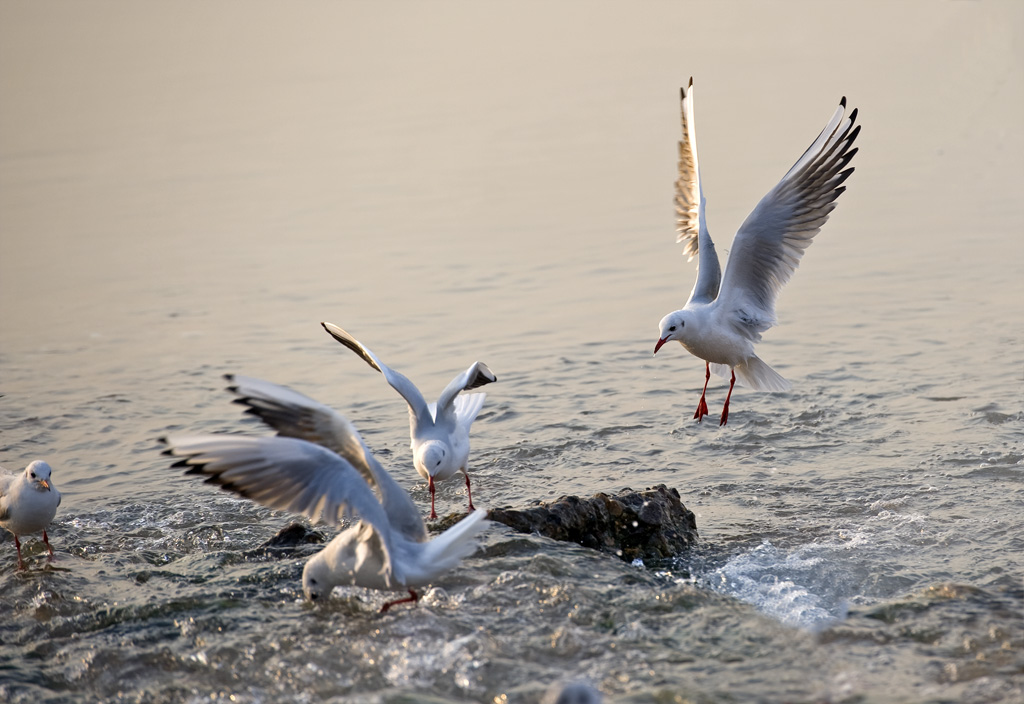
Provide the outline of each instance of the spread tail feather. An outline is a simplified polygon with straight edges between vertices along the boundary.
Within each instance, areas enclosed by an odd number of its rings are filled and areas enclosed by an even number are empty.
[[[753,355],[744,362],[734,368],[737,384],[761,391],[785,391],[791,388],[790,383],[756,355]],[[729,379],[731,370],[728,365],[717,364],[711,363],[710,370],[722,378]]]
[[[470,555],[476,550],[477,544],[476,537],[491,524],[487,519],[487,511],[478,509],[441,534],[424,545],[424,564],[429,565],[438,571],[443,571],[454,568],[461,560]]]
[[[756,355],[753,355],[735,369],[738,381],[756,390],[771,391],[785,391],[790,389],[790,383]]]

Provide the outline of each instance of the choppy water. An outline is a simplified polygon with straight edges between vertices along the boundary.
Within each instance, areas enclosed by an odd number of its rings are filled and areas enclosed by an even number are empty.
[[[27,541],[30,570],[17,573],[12,539],[0,536],[0,691],[9,702],[539,701],[553,683],[583,676],[616,702],[1008,702],[1024,700],[1024,260],[1021,188],[1024,14],[1015,3],[913,3],[858,6],[661,5],[347,4],[171,6],[84,2],[50,13],[34,3],[5,3],[0,10],[0,461],[10,469],[46,457],[65,498],[50,534],[59,558],[48,564],[37,539]],[[429,497],[408,462],[406,410],[382,379],[318,328],[320,319],[343,325],[431,394],[477,358],[499,375],[473,433],[474,500],[483,507],[668,483],[697,515],[700,549],[660,564],[630,565],[581,548],[492,529],[481,552],[427,591],[419,606],[378,614],[383,594],[341,589],[326,609],[303,604],[298,575],[313,545],[288,554],[256,548],[293,518],[239,501],[171,470],[155,439],[172,430],[260,432],[224,394],[221,373],[246,373],[296,387],[347,414],[422,506]],[[724,251],[738,222],[801,152],[845,93],[865,124],[849,190],[779,301],[780,321],[758,352],[794,383],[788,394],[735,393],[728,427],[690,421],[704,377],[698,361],[673,348],[651,358],[658,319],[684,301],[693,277],[673,246],[672,208],[678,88],[692,73],[712,231]],[[465,490],[457,480],[440,485],[439,511],[461,509]],[[708,401],[715,421],[726,389],[714,380]]]

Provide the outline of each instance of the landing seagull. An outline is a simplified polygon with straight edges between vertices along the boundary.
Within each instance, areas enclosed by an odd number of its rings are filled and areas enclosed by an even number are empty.
[[[44,461],[34,460],[19,474],[13,474],[4,470],[0,471],[0,526],[14,534],[19,570],[23,570],[25,566],[22,557],[19,535],[41,532],[51,560],[54,553],[47,536],[46,529],[54,518],[62,497],[51,480],[51,467]]]
[[[461,471],[465,477],[469,511],[474,511],[468,468],[470,427],[481,409],[486,397],[484,393],[458,395],[463,391],[474,389],[497,380],[486,364],[477,361],[464,372],[453,379],[441,393],[436,403],[428,404],[419,390],[409,379],[385,365],[369,349],[340,327],[323,321],[322,326],[335,339],[358,355],[373,368],[382,373],[386,380],[406,401],[409,407],[411,444],[416,471],[428,482],[431,499],[430,519],[436,519],[435,502],[435,480],[444,480]]]
[[[668,341],[678,340],[688,352],[706,361],[705,385],[694,418],[699,421],[707,414],[706,391],[711,372],[730,377],[730,388],[721,414],[720,425],[727,424],[730,395],[737,380],[757,390],[783,391],[791,385],[754,353],[754,345],[776,321],[775,303],[780,290],[793,275],[804,252],[827,220],[853,168],[845,168],[859,149],[851,147],[860,131],[855,108],[847,118],[845,96],[822,132],[776,186],[765,195],[737,231],[723,276],[706,223],[705,204],[698,164],[693,108],[693,80],[681,91],[683,139],[679,142],[679,177],[676,184],[678,242],[684,243],[684,254],[698,257],[698,276],[685,307],[663,317],[654,354]]]
[[[431,582],[476,550],[476,536],[489,525],[485,510],[475,511],[432,540],[412,500],[375,458],[354,426],[339,413],[293,390],[251,377],[229,376],[237,403],[278,431],[278,436],[204,435],[163,437],[167,454],[181,459],[172,466],[186,468],[187,473],[205,476],[207,482],[274,509],[290,511],[340,528],[344,518],[359,518],[306,563],[303,572],[303,592],[312,602],[327,598],[335,586],[349,584],[378,590],[407,591],[410,596],[385,603],[381,610],[419,599],[414,588]]]

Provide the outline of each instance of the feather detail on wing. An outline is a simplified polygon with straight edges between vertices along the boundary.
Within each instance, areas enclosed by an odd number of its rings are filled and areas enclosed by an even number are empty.
[[[861,128],[854,125],[857,115],[856,108],[845,118],[846,102],[843,98],[833,117],[808,149],[780,181],[757,205],[737,232],[725,271],[720,302],[725,308],[745,309],[752,318],[773,323],[776,298],[781,289],[794,273],[805,251],[828,218],[837,198],[845,189],[843,183],[854,170],[846,167],[857,151],[852,146]]]
[[[357,340],[350,334],[336,325],[326,322],[321,322],[322,327],[337,341],[358,355],[370,366],[383,374],[386,380],[406,401],[409,406],[414,422],[429,424],[431,415],[427,407],[427,403],[419,390],[408,378],[381,362],[371,350]]]
[[[360,474],[347,460],[322,446],[295,438],[267,436],[258,437],[237,435],[179,435],[161,439],[168,446],[164,453],[180,459],[173,466],[187,469],[186,473],[204,476],[207,482],[273,509],[289,511],[334,526],[342,526],[343,519],[356,517],[386,528],[387,518],[378,500]]]
[[[423,541],[427,536],[426,529],[417,509],[408,494],[380,464],[373,455],[352,423],[338,412],[294,390],[258,379],[237,375],[225,375],[231,385],[227,388],[238,396],[234,402],[247,407],[245,413],[258,417],[282,436],[300,439],[315,443],[334,451],[354,467],[371,487],[375,487],[380,494],[382,503],[392,525],[410,540]]]
[[[270,436],[258,437],[235,435],[181,435],[160,439],[168,446],[164,453],[180,459],[173,467],[186,468],[186,474],[205,476],[207,482],[273,509],[289,511],[338,527],[344,518],[357,518],[373,527],[381,539],[382,573],[389,576],[392,570],[390,528],[384,509],[357,470],[343,458],[326,448],[300,439]]]
[[[679,143],[678,177],[675,184],[676,188],[675,200],[677,219],[677,243],[684,243],[683,252],[690,262],[698,253],[700,190],[695,135],[692,110],[692,77],[689,84],[690,94],[686,88],[681,88],[681,114],[682,138]]]
[[[463,427],[469,428],[483,407],[486,397],[486,393],[482,393],[462,394],[456,398],[454,404],[454,411],[458,424]]]
[[[439,396],[436,406],[435,421],[444,423],[452,420],[454,416],[459,414],[454,403],[460,392],[472,390],[498,380],[485,363],[476,362],[464,372],[454,378],[446,387]]]
[[[694,256],[698,256],[698,274],[688,302],[710,303],[717,297],[721,278],[720,264],[706,224],[705,210],[706,202],[702,191],[697,150],[693,104],[693,82],[691,77],[688,92],[686,88],[681,88],[681,115],[682,137],[679,143],[678,177],[676,183],[677,242],[684,244],[683,252],[691,261]]]

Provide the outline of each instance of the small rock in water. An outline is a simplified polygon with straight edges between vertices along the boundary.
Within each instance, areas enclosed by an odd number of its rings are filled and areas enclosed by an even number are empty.
[[[698,538],[694,514],[681,503],[679,492],[662,484],[641,492],[628,489],[612,497],[602,492],[589,499],[572,496],[565,496],[553,502],[522,510],[508,509],[492,509],[487,517],[524,533],[538,533],[553,539],[567,541],[613,554],[630,563],[637,559],[657,559],[675,556],[692,546]]]
[[[325,538],[323,534],[298,523],[292,523],[282,529],[275,535],[256,548],[242,554],[247,559],[258,559],[287,557],[291,555],[294,549],[303,545],[325,543]]]
[[[303,544],[320,543],[324,543],[324,536],[317,531],[312,530],[298,523],[293,523],[280,530],[277,534],[258,547],[263,548],[278,548],[298,546]]]

